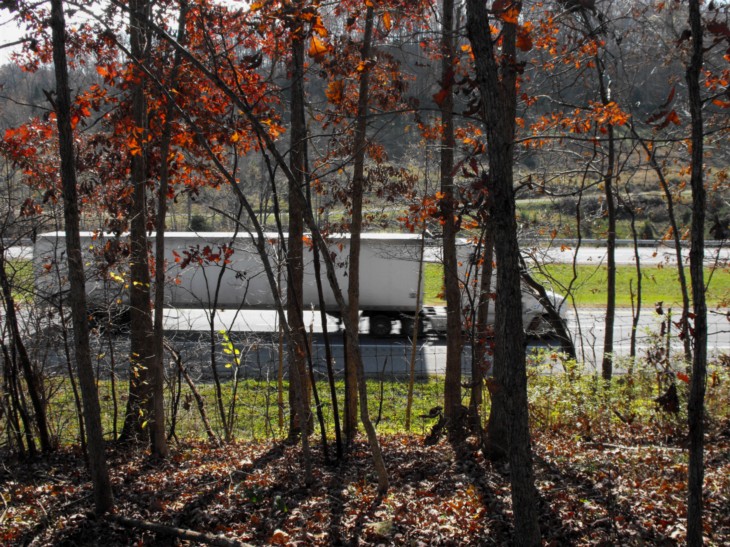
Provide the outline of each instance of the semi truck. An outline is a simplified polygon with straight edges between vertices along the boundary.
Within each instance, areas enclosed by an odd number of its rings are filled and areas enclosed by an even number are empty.
[[[166,307],[178,308],[257,309],[274,309],[275,298],[253,235],[222,232],[170,232],[165,234]],[[439,249],[431,243],[424,245],[421,235],[394,233],[364,233],[361,238],[359,305],[361,316],[367,319],[370,335],[382,337],[398,332],[405,336],[412,333],[416,320],[424,332],[446,334],[446,308],[423,305],[424,286],[422,270],[425,247],[427,260],[438,261]],[[81,232],[81,238],[87,281],[89,308],[107,309],[111,307],[123,308],[126,303],[129,282],[127,236],[105,234],[101,232]],[[37,293],[43,298],[62,299],[67,289],[64,232],[51,232],[38,235],[34,250],[34,265]],[[324,308],[330,316],[339,317],[340,312],[332,290],[325,276],[325,267],[320,256],[323,296],[323,303],[318,296],[313,245],[305,237],[304,261],[303,310]],[[277,233],[265,233],[265,249],[283,301],[286,294],[287,273],[284,248]],[[347,297],[347,279],[350,235],[327,236],[329,254],[333,261],[343,296]],[[522,303],[523,323],[528,333],[535,334],[546,328],[546,311],[529,289],[524,288]],[[464,239],[458,245],[462,273],[466,279],[474,247]],[[561,308],[562,297],[550,294],[556,307]],[[470,284],[465,281],[463,285],[465,294]]]

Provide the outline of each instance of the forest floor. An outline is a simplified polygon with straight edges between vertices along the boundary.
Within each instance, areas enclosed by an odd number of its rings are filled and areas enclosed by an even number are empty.
[[[305,484],[300,447],[279,443],[240,442],[220,447],[193,441],[174,446],[169,460],[155,461],[142,451],[110,447],[109,458],[116,500],[115,514],[97,520],[92,513],[90,486],[80,452],[66,449],[26,464],[4,460],[0,469],[0,542],[4,545],[197,545],[216,536],[220,545],[509,545],[511,536],[511,503],[508,467],[485,462],[472,437],[458,458],[448,441],[427,447],[422,436],[391,435],[382,438],[384,456],[390,473],[391,487],[386,497],[378,499],[369,450],[365,442],[356,443],[343,464],[325,464],[320,444],[315,446],[311,487]],[[533,443],[536,481],[540,497],[540,521],[545,545],[679,545],[685,539],[687,452],[681,426],[648,428],[619,424],[602,436],[576,423],[576,431],[535,431]],[[705,456],[705,532],[708,545],[730,545],[730,421],[710,423]],[[183,529],[208,535],[197,539],[180,539]],[[154,524],[165,526],[153,532],[143,528]]]

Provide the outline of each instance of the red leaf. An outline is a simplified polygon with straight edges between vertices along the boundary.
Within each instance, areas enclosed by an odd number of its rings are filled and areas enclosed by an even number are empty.
[[[689,383],[690,381],[690,377],[686,374],[681,372],[677,372],[676,375],[678,379],[686,383]]]
[[[473,158],[470,158],[469,164],[475,177],[477,176],[479,171],[478,166],[478,164],[476,158],[471,157]]]
[[[670,122],[676,124],[674,125],[678,125],[680,124],[680,120],[676,111],[672,110],[667,117],[667,122]]]
[[[730,40],[730,29],[727,24],[717,21],[712,21],[707,23],[706,27],[709,32],[716,36],[723,37]]]
[[[436,103],[439,106],[443,106],[444,101],[445,101],[448,96],[449,91],[446,89],[441,89],[439,92],[433,95],[433,99]]]
[[[522,51],[526,52],[532,50],[533,44],[529,31],[523,28],[520,28],[516,40],[516,47]]]
[[[667,127],[671,123],[678,125],[681,123],[678,115],[674,109],[667,114],[665,119],[660,124],[656,126],[658,130],[659,129],[663,129]]]
[[[667,115],[668,113],[666,110],[662,110],[648,117],[645,121],[650,124],[655,122],[661,119]]]

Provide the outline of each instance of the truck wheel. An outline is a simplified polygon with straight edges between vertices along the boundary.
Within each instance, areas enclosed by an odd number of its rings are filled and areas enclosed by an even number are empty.
[[[412,317],[401,317],[400,321],[401,325],[401,330],[400,332],[402,337],[411,337],[413,334],[414,323],[415,319]],[[421,335],[424,330],[423,321],[421,317],[418,317],[418,334]]]
[[[528,338],[541,338],[546,336],[552,332],[552,329],[549,320],[546,316],[540,316],[533,319],[526,329],[526,334]]]
[[[391,333],[392,325],[392,320],[387,316],[381,315],[369,317],[370,327],[369,331],[372,336],[381,337],[387,336]]]

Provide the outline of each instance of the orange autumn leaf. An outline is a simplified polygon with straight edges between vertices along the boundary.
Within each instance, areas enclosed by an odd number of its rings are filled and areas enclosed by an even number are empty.
[[[514,7],[507,10],[500,15],[500,17],[505,23],[514,24],[518,24],[519,15],[520,11],[519,8],[514,8]]]
[[[137,139],[131,136],[127,140],[127,146],[131,155],[134,156],[139,156],[142,152],[142,148]]]
[[[356,70],[359,74],[363,72],[369,68],[374,64],[372,60],[367,60],[369,61],[361,61],[359,62],[357,68],[356,66]]]
[[[496,0],[493,4],[492,9],[496,16],[506,23],[511,24],[517,24],[519,17],[520,9],[520,5],[512,0]]]
[[[331,103],[335,104],[339,104],[342,100],[344,93],[344,82],[340,80],[336,81],[333,81],[328,84],[327,89],[325,93],[327,98]]]
[[[312,36],[308,53],[309,56],[316,59],[321,59],[328,50],[327,45],[323,42],[316,36]]]
[[[383,24],[386,30],[390,32],[392,25],[392,18],[389,12],[386,11],[382,16]]]
[[[319,16],[317,16],[312,26],[312,32],[315,33],[321,37],[324,38],[328,36],[328,32],[321,19]]]

